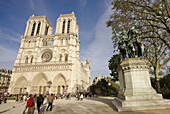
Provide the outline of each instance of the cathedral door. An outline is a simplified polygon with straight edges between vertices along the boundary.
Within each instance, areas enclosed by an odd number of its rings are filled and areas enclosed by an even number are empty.
[[[58,86],[57,93],[60,93],[60,86]]]
[[[20,90],[19,94],[22,94],[22,88],[20,88]]]
[[[46,86],[44,86],[43,89],[43,94],[46,94]]]
[[[39,89],[39,94],[41,94],[42,86],[40,86]]]

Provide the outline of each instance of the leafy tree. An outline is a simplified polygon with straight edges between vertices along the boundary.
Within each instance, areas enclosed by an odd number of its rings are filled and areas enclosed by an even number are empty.
[[[108,80],[102,79],[99,81],[98,82],[96,85],[94,84],[90,86],[90,92],[93,93],[98,94],[96,95],[109,96],[117,96],[119,89],[119,85],[113,81],[112,82],[112,78],[108,78]],[[109,82],[110,84],[111,85],[108,84]]]
[[[169,84],[170,80],[170,74],[167,75],[160,79],[160,89],[162,94],[164,98],[166,98],[170,99],[170,82]]]
[[[160,83],[160,90],[158,92],[162,94],[164,98],[166,98],[170,99],[170,82],[169,84],[170,80],[170,74],[167,75],[162,78],[161,77],[159,81]],[[154,89],[156,89],[155,83],[155,79],[153,77],[149,78],[151,79],[151,84]]]
[[[110,20],[106,22],[108,27],[112,27],[112,31],[115,28],[120,34],[120,31],[127,30],[134,25],[137,30],[138,30],[140,38],[143,40],[146,48],[146,56],[149,60],[154,70],[154,72],[156,83],[156,88],[159,89],[159,72],[167,63],[170,59],[169,54],[168,56],[170,46],[169,42],[170,42],[169,36],[170,32],[170,11],[169,7],[170,1],[166,0],[115,0],[111,3],[113,6],[113,14],[110,15]],[[112,37],[114,46],[115,50],[116,49],[119,39],[115,37]]]
[[[115,0],[110,3],[113,5],[112,11],[113,9],[113,13],[114,14],[110,15],[110,19],[111,20],[107,21],[107,25],[112,27],[112,29],[117,29],[118,31],[122,31],[125,29],[127,30],[129,27],[134,26],[137,28],[141,37],[141,38],[150,39],[159,39],[168,47],[170,47],[169,40],[170,42],[170,40],[168,37],[170,33],[170,8],[169,3],[170,5],[170,1],[166,0]],[[114,40],[115,44],[118,40]],[[155,34],[153,37],[153,33]]]
[[[159,81],[159,76],[163,75],[164,74],[162,70],[164,70],[165,67],[164,67],[168,62],[170,59],[168,52],[169,54],[169,50],[167,50],[167,47],[165,47],[163,42],[159,41],[159,39],[152,39],[154,40],[150,40],[149,42],[145,42],[147,43],[146,47],[147,45],[147,57],[150,62],[152,67],[153,67],[153,74],[155,77],[155,82],[157,90],[157,92],[160,88]]]
[[[119,65],[120,61],[120,57],[117,53],[116,55],[113,55],[109,61],[109,65],[107,66],[109,66],[109,70],[111,70],[111,71],[110,75],[113,76],[113,81],[115,81],[113,82],[118,81],[118,74],[116,70],[118,65]]]

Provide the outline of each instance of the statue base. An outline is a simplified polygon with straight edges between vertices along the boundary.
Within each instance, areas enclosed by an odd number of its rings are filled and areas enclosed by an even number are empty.
[[[170,108],[170,100],[165,100],[163,99],[161,94],[157,94],[155,90],[152,88],[150,80],[149,71],[149,69],[148,71],[150,65],[149,61],[146,60],[142,58],[128,58],[130,59],[123,60],[119,66],[118,65],[117,71],[119,75],[120,88],[118,96],[112,102],[115,107],[116,107],[117,111],[131,111],[140,110],[157,109],[161,109]]]

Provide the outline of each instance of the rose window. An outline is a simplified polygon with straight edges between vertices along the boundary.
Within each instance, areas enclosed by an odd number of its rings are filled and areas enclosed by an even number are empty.
[[[52,58],[52,53],[48,52],[45,52],[42,56],[42,61],[45,62],[49,62]]]

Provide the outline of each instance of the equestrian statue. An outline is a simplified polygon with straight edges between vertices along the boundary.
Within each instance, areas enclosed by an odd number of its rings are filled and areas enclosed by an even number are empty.
[[[122,60],[129,58],[142,57],[144,56],[143,52],[144,54],[144,45],[142,41],[139,37],[138,35],[138,31],[134,28],[136,27],[131,27],[128,31],[127,33],[125,30],[121,33],[123,34],[118,34],[115,30],[114,28],[114,31],[116,36],[119,40],[118,44],[118,48],[120,52],[121,61]]]

